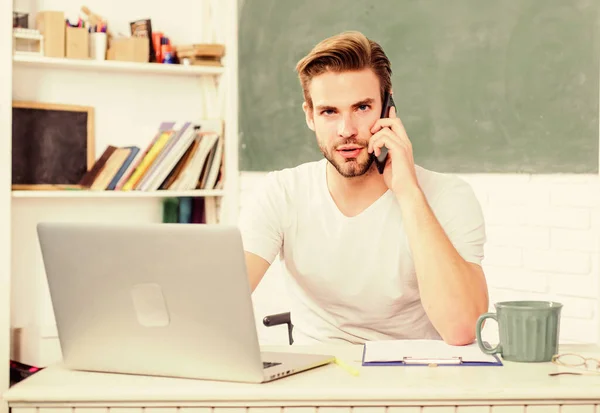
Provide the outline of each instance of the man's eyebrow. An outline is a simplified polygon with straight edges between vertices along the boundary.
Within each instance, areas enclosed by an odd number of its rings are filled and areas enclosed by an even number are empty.
[[[353,104],[352,107],[355,108],[365,105],[372,105],[375,101],[375,99],[371,98],[366,98],[362,100]],[[334,110],[338,109],[334,106],[328,105],[318,105],[314,108],[318,111],[330,110]]]
[[[352,105],[354,108],[365,105],[372,105],[375,101],[375,99],[371,98],[366,98]]]
[[[336,110],[336,107],[328,105],[318,105],[314,108],[318,111],[331,110]]]

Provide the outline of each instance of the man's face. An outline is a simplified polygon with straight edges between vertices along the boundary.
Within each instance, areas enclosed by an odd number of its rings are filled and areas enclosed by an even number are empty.
[[[308,126],[315,132],[318,144],[324,156],[337,170],[343,177],[355,177],[363,175],[369,171],[373,161],[367,150],[369,140],[372,135],[370,129],[380,116],[381,112],[380,84],[378,78],[372,70],[367,70],[339,73],[327,72],[313,78],[309,87],[309,92],[313,102],[312,111],[305,102],[303,108],[305,112]]]

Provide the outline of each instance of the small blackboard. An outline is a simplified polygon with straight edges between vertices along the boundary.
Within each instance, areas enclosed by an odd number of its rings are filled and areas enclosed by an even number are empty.
[[[12,114],[12,189],[48,189],[48,187],[76,187],[86,171],[90,169],[95,160],[94,125],[94,112],[92,107],[58,104],[13,101]]]

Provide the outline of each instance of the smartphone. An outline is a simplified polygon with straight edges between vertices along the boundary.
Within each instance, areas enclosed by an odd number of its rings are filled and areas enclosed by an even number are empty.
[[[374,151],[372,154],[378,170],[380,174],[383,174],[386,162],[387,162],[388,150],[385,146],[382,146],[379,157],[375,156]],[[392,96],[389,92],[386,92],[384,96],[381,115],[380,118],[385,118],[389,117],[390,108],[392,107],[396,108]]]

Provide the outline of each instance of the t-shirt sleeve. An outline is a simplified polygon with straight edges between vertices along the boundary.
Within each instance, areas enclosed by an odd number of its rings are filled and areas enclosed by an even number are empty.
[[[480,265],[484,257],[484,245],[486,241],[486,235],[484,217],[480,204],[470,185],[458,178],[454,182],[447,186],[433,202],[431,206],[439,222],[457,251],[465,260]]]
[[[241,206],[238,224],[241,233],[244,251],[256,254],[272,264],[281,249],[283,242],[283,222],[285,211],[285,191],[274,172],[269,172],[256,190],[252,190],[247,202]]]

